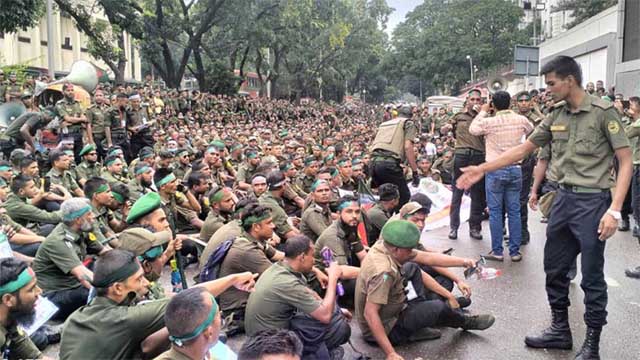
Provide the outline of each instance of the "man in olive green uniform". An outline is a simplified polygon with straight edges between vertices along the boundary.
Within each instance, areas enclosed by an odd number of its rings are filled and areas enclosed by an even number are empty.
[[[6,91],[7,85],[4,72],[1,68],[0,70],[0,105],[4,104],[6,101]]]
[[[234,195],[230,188],[215,188],[210,191],[208,203],[210,204],[210,210],[200,232],[200,239],[205,242],[208,242],[212,235],[225,224],[232,220],[232,218],[235,208],[235,204]]]
[[[8,195],[6,202],[3,205],[7,213],[14,221],[39,235],[44,236],[48,235],[53,228],[53,224],[58,224],[62,219],[60,212],[49,212],[41,209],[36,206],[43,200],[44,196],[36,185],[32,177],[24,175],[18,175],[12,180],[11,189],[12,193]]]
[[[140,106],[142,100],[140,95],[136,93],[136,94],[130,96],[129,99],[130,106],[127,110],[127,130],[132,133],[130,140],[130,148],[131,154],[138,154],[140,149],[146,146],[153,147],[153,141],[150,127],[152,123],[149,116],[148,108]]]
[[[449,119],[449,118],[444,107],[442,107],[438,109],[438,114],[434,116],[431,123],[431,127],[430,132],[434,134],[440,135],[444,135],[446,134],[441,134],[441,128],[447,124]]]
[[[56,114],[62,119],[60,139],[67,138],[72,138],[74,143],[74,148],[75,162],[79,164],[80,160],[79,153],[83,147],[83,131],[91,129],[91,125],[84,112],[80,104],[74,97],[74,89],[73,85],[69,83],[64,83],[63,88],[64,98],[56,103],[55,110]],[[88,133],[88,138],[91,139],[91,134]]]
[[[300,232],[315,242],[320,235],[332,222],[331,212],[329,208],[329,202],[331,194],[331,190],[329,184],[323,180],[317,180],[310,188],[313,201],[303,212],[300,224]]]
[[[238,188],[242,190],[247,191],[251,189],[250,181],[256,173],[257,167],[261,164],[261,159],[256,151],[247,151],[246,156],[246,160],[239,166],[236,178],[236,183]]]
[[[308,193],[312,192],[311,188],[315,181],[316,181],[316,177],[319,167],[318,163],[313,156],[308,156],[304,162],[304,166],[303,176],[299,177],[298,183],[302,190]]]
[[[393,346],[409,342],[435,338],[430,327],[443,326],[468,330],[483,330],[493,325],[495,318],[491,315],[467,315],[451,307],[441,300],[425,300],[423,278],[421,271],[409,271],[419,269],[419,265],[451,267],[473,267],[476,261],[435,253],[431,253],[415,250],[419,243],[420,232],[415,224],[405,220],[391,220],[383,228],[381,238],[372,248],[363,262],[357,279],[355,298],[355,315],[365,341],[376,343],[384,351],[387,359],[402,359]]]
[[[398,188],[393,184],[382,184],[379,188],[379,201],[366,212],[367,222],[369,226],[367,230],[368,242],[371,246],[377,241],[381,231],[387,221],[392,215],[394,210],[397,206],[399,199],[399,195]]]
[[[75,177],[77,181],[80,186],[84,186],[85,182],[92,177],[96,177],[101,175],[101,167],[98,161],[98,155],[97,148],[95,144],[89,144],[84,147],[79,154],[83,159],[81,163],[76,166],[75,171]]]
[[[28,318],[33,319],[35,315],[35,305],[42,291],[37,285],[34,271],[24,262],[11,258],[2,258],[0,262],[0,266],[3,270],[0,280],[0,295],[3,299],[0,305],[0,325],[0,349],[3,359],[40,359],[43,355],[18,323],[17,318]]]
[[[23,89],[21,85],[17,81],[17,75],[14,71],[9,74],[9,79],[6,85],[6,89],[5,96],[6,102],[16,101],[20,99]]]
[[[83,197],[84,193],[74,178],[73,174],[69,170],[71,167],[71,163],[73,160],[73,154],[69,151],[63,151],[58,150],[51,152],[49,158],[51,162],[52,168],[45,176],[50,179],[51,184],[61,186],[72,194],[79,197]]]
[[[143,357],[142,343],[150,336],[164,327],[164,315],[169,299],[168,298],[136,304],[136,299],[144,298],[148,291],[149,282],[144,276],[144,271],[135,255],[128,251],[113,250],[96,260],[93,284],[98,295],[69,317],[63,329],[59,355],[62,360],[75,359],[137,359]],[[199,285],[212,295],[217,296],[229,287],[234,286],[249,290],[253,284],[252,274],[245,273],[234,275]],[[160,341],[161,345],[153,340],[147,357],[164,349],[166,342]]]
[[[143,162],[139,162],[134,168],[133,172],[134,178],[129,181],[127,185],[130,192],[130,197],[133,202],[137,201],[141,197],[146,194],[153,191],[151,188],[153,184],[153,170],[148,164]]]
[[[282,198],[285,189],[286,179],[283,173],[279,171],[273,171],[267,175],[267,181],[268,191],[261,195],[258,200],[260,204],[271,209],[273,221],[276,227],[276,233],[283,241],[291,237],[299,234],[299,230],[289,224],[287,215],[283,207]]]
[[[174,164],[172,168],[174,173],[178,179],[187,179],[186,175],[191,173],[191,162],[189,158],[189,150],[182,148],[184,149],[179,149],[176,153],[177,160]]]
[[[95,144],[100,159],[104,159],[106,155],[106,149],[104,149],[103,140],[106,145],[105,120],[109,107],[106,102],[106,98],[102,90],[96,90],[94,94],[94,103],[86,110],[86,115],[91,125],[92,134],[92,138]]]
[[[72,198],[67,200],[61,205],[62,221],[47,237],[38,250],[34,259],[33,266],[34,270],[38,276],[38,286],[43,289],[45,296],[60,308],[55,318],[63,321],[76,309],[85,304],[91,287],[92,273],[83,263],[85,257],[89,254],[101,255],[108,250],[101,244],[104,239],[96,225],[91,206],[85,198]]]
[[[26,142],[33,149],[37,148],[34,138],[38,130],[44,128],[52,118],[52,114],[50,110],[46,110],[41,112],[27,112],[19,116],[10,123],[2,135],[0,135],[0,148],[3,152],[6,159],[8,159],[12,150],[16,148],[23,148]]]
[[[544,268],[546,275],[546,290],[552,313],[552,325],[539,336],[527,336],[525,342],[529,347],[571,349],[573,344],[568,317],[570,279],[568,273],[578,254],[581,253],[582,277],[582,287],[585,293],[585,310],[584,320],[587,326],[585,341],[576,359],[599,359],[599,344],[602,327],[606,324],[607,286],[604,275],[604,252],[606,240],[615,233],[621,216],[620,212],[632,174],[632,154],[618,114],[612,103],[587,94],[581,86],[582,74],[579,64],[572,58],[565,56],[558,56],[543,66],[540,72],[545,78],[547,89],[557,103],[552,111],[541,123],[527,141],[503,154],[492,162],[468,168],[457,184],[462,188],[467,188],[482,178],[483,174],[517,162],[539,147],[551,143],[551,166],[558,177],[559,189],[554,200],[547,228],[547,239],[544,255]],[[615,183],[610,175],[614,156],[618,159],[619,166]],[[611,189],[615,185],[613,196]]]
[[[419,178],[415,152],[414,150],[413,141],[418,135],[418,130],[416,125],[409,119],[412,115],[412,111],[410,106],[406,105],[400,109],[400,117],[382,123],[379,127],[376,135],[370,148],[371,152],[371,161],[370,165],[371,177],[371,187],[376,188],[385,183],[392,183],[399,187],[400,199],[399,207],[409,201],[410,195],[409,189],[405,180],[403,170],[400,165],[406,160],[414,175],[412,181],[413,187],[419,184]]]
[[[352,161],[348,158],[341,158],[337,163],[338,169],[340,173],[341,179],[342,184],[341,189],[349,191],[357,191],[357,184],[354,180],[352,176]]]
[[[123,151],[126,161],[131,161],[132,157],[127,129],[127,116],[126,107],[128,99],[125,93],[119,93],[116,98],[115,103],[108,110],[105,117],[105,133],[107,141],[107,147],[110,148],[114,145],[119,146]]]
[[[472,107],[482,104],[481,91],[474,89],[468,92],[465,111],[455,114],[450,121],[456,142],[453,161],[453,177],[452,182],[462,175],[462,168],[472,165],[478,165],[485,161],[485,152],[484,137],[472,135],[469,131],[470,125],[477,113]],[[473,186],[470,191],[471,203],[471,208],[469,222],[470,237],[478,240],[482,240],[481,228],[481,224],[486,203],[484,187],[484,180],[482,182]],[[457,239],[457,235],[460,224],[460,208],[464,191],[454,186],[451,200],[450,223],[450,228],[449,239]]]
[[[104,163],[105,167],[100,176],[107,180],[110,185],[114,185],[119,183],[124,184],[128,184],[128,179],[123,174],[123,170],[125,166],[124,162],[121,157],[112,155],[108,155],[105,159]]]

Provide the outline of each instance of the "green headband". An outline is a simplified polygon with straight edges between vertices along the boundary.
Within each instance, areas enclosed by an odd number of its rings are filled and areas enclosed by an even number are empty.
[[[108,184],[106,183],[98,187],[94,192],[94,194],[98,194],[109,191],[110,189]]]
[[[218,311],[218,305],[215,299],[212,295],[209,295],[212,302],[212,306],[208,316],[205,321],[190,333],[182,336],[176,336],[170,335],[169,337],[170,341],[180,347],[184,346],[184,342],[191,340],[199,336],[206,328],[212,324]]]
[[[148,166],[144,166],[142,167],[136,171],[135,170],[135,175],[139,175],[144,173],[148,171],[149,169],[150,171],[150,167]]]
[[[338,176],[339,173],[337,169],[333,169],[332,173],[331,171],[331,176],[334,177]]]
[[[156,185],[159,188],[164,185],[176,179],[175,175],[172,173],[162,179],[157,182]]]
[[[224,188],[221,188],[215,192],[210,198],[210,202],[212,203],[216,203],[221,201],[223,199],[225,192],[224,193]]]
[[[280,168],[280,170],[284,172],[287,171],[292,168],[292,165],[289,163],[284,163]]]
[[[20,289],[25,286],[34,279],[35,275],[30,267],[27,267],[20,273],[16,280],[11,281],[0,287],[0,296],[5,294],[12,293]]]
[[[91,206],[87,205],[87,206],[75,211],[68,214],[64,215],[63,220],[66,221],[72,221],[84,215],[90,211],[91,210]]]
[[[137,257],[140,261],[147,260],[152,261],[156,259],[162,255],[163,251],[163,250],[162,246],[154,246],[148,250],[143,254]]]
[[[316,190],[318,186],[325,184],[325,185],[329,185],[329,184],[326,180],[318,179],[312,184],[311,188],[310,188],[312,192]]]
[[[124,203],[125,202],[124,198],[121,194],[112,191],[112,196],[113,194],[114,199],[120,203]]]
[[[12,169],[11,166],[7,165],[3,165],[1,166],[0,167],[0,171],[8,171]]]
[[[137,261],[131,261],[113,272],[97,283],[94,278],[93,286],[97,288],[106,288],[116,282],[121,282],[125,280],[134,274],[139,270],[140,266]]]
[[[271,217],[271,214],[268,210],[264,215],[257,217],[259,216],[249,216],[246,218],[242,220],[242,225],[245,226],[249,226],[260,222]]]
[[[258,157],[258,154],[253,152],[249,153],[245,156],[249,159],[253,159]]]
[[[352,206],[359,206],[357,202],[355,201],[346,201],[342,203],[338,206],[338,211],[341,211],[346,208]]]
[[[108,156],[119,155],[123,154],[122,150],[118,149],[115,149],[111,151],[108,154]]]
[[[118,161],[122,162],[120,158],[118,157],[114,157],[116,158],[113,158],[106,162],[105,163],[106,166],[110,166],[114,164],[114,163]]]

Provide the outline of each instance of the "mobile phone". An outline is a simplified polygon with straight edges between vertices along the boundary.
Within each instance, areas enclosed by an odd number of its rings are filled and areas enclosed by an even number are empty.
[[[44,192],[49,192],[51,187],[51,180],[48,176],[44,178]]]
[[[183,183],[179,183],[176,190],[180,192],[185,192],[185,185]]]
[[[624,110],[628,110],[630,106],[630,104],[629,100],[622,100],[621,103],[622,101],[623,108]]]

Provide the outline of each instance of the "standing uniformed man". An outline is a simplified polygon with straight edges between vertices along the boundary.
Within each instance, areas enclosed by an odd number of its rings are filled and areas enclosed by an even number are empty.
[[[520,209],[522,236],[521,246],[529,243],[530,239],[530,234],[528,228],[528,207],[526,206],[528,201],[533,179],[533,173],[536,162],[536,154],[530,154],[521,162],[522,178],[522,186],[520,196]],[[530,94],[526,91],[522,91],[516,95],[517,106],[519,114],[525,116],[535,128],[544,117],[539,111],[536,106],[532,103]]]
[[[6,86],[6,92],[5,96],[6,102],[16,101],[20,99],[23,90],[21,85],[17,81],[17,75],[15,71],[9,74],[9,80]]]
[[[74,143],[74,154],[76,163],[80,163],[80,152],[83,147],[83,131],[86,131],[89,143],[93,142],[91,136],[91,125],[84,112],[80,104],[74,97],[74,86],[69,83],[64,83],[63,88],[64,98],[56,103],[55,110],[58,116],[62,119],[60,139],[67,138],[72,138]]]
[[[418,186],[420,180],[419,178],[415,152],[412,140],[418,136],[418,130],[414,122],[408,119],[412,116],[411,106],[407,105],[403,105],[400,110],[401,116],[385,122],[381,124],[371,146],[371,162],[370,166],[372,179],[371,183],[372,187],[376,188],[382,184],[387,183],[392,183],[398,186],[400,197],[399,207],[409,201],[410,195],[409,189],[405,180],[403,170],[400,165],[406,159],[414,175],[412,181],[413,186]]]
[[[97,152],[100,160],[104,159],[106,155],[106,150],[104,147],[105,143],[102,142],[106,140],[105,121],[106,115],[109,107],[106,103],[106,99],[102,90],[96,90],[94,94],[94,103],[86,110],[86,115],[91,125],[92,138],[96,146]]]
[[[331,198],[331,189],[329,183],[324,180],[317,180],[311,187],[312,203],[306,208],[301,217],[300,228],[301,233],[313,240],[315,242],[320,235],[332,222],[331,212],[329,208],[329,202]]]
[[[124,154],[126,161],[131,161],[132,156],[130,148],[129,139],[127,132],[127,116],[126,107],[128,100],[127,96],[123,93],[117,94],[115,103],[107,112],[105,119],[105,134],[107,141],[107,148],[111,148],[115,145],[120,147]]]
[[[0,68],[0,105],[4,104],[6,101],[6,97],[7,83],[5,77],[4,71]]]
[[[151,121],[149,115],[148,108],[140,105],[142,100],[140,95],[137,93],[129,97],[130,106],[127,110],[127,130],[131,133],[130,144],[130,148],[131,154],[138,154],[139,150],[145,146],[152,147],[153,145],[153,141],[150,127],[151,125]]]
[[[621,216],[620,211],[631,179],[632,167],[631,150],[618,114],[612,103],[587,94],[581,86],[582,76],[579,64],[571,57],[559,56],[544,65],[541,70],[549,91],[557,103],[551,113],[542,122],[525,143],[508,151],[492,162],[466,168],[456,184],[464,189],[479,181],[486,172],[493,171],[522,159],[538,147],[551,143],[551,165],[558,177],[559,189],[553,203],[547,229],[547,240],[544,253],[544,268],[546,275],[546,290],[552,313],[552,325],[539,336],[529,336],[524,341],[530,347],[572,349],[572,339],[568,316],[570,280],[567,275],[578,254],[581,253],[582,277],[581,285],[585,293],[585,311],[584,320],[587,326],[585,341],[576,358],[581,359],[599,359],[599,345],[602,328],[606,323],[607,287],[604,276],[604,252],[606,240],[614,234]],[[614,155],[619,161],[619,169],[615,183],[611,175]],[[615,191],[612,198],[611,189],[615,184]]]
[[[483,137],[470,134],[469,129],[472,121],[476,115],[473,106],[482,104],[481,91],[474,89],[467,93],[466,107],[464,112],[459,112],[452,117],[450,127],[451,125],[456,140],[453,163],[453,183],[462,174],[461,169],[470,165],[478,165],[485,161],[485,147]],[[470,237],[478,240],[482,239],[481,229],[482,215],[486,204],[484,182],[475,185],[470,189],[471,201],[471,209],[469,223]],[[460,208],[464,191],[454,186],[451,202],[449,239],[457,239],[457,234],[460,223]]]

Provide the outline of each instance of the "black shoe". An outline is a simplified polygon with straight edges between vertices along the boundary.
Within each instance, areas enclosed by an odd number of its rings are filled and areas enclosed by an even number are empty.
[[[544,330],[540,336],[525,336],[525,344],[530,347],[537,348],[546,348],[563,349],[567,350],[572,348],[572,337],[568,319],[568,310],[566,309],[556,310],[552,309],[552,323],[550,327]]]
[[[481,315],[465,316],[464,324],[462,325],[462,329],[467,330],[484,330],[490,327],[494,324],[495,320],[495,316],[488,314],[483,314]]]
[[[482,240],[483,238],[481,233],[480,230],[476,229],[471,229],[470,232],[470,237],[477,240]]]
[[[522,245],[527,245],[530,241],[530,235],[528,231],[523,231],[522,235],[521,244]]]
[[[412,333],[408,338],[408,342],[414,342],[438,339],[442,336],[440,330],[432,328],[426,327]]]
[[[47,334],[47,341],[49,345],[56,344],[60,342],[61,340],[61,336],[60,332],[55,333]]]
[[[618,226],[618,230],[622,232],[626,232],[630,230],[629,218],[622,218]]]
[[[638,238],[640,238],[640,227],[637,226],[639,225],[635,225],[633,228],[632,232],[632,236]]]
[[[457,238],[457,229],[451,229],[448,235],[448,238],[452,240],[456,240]]]
[[[628,269],[625,270],[625,274],[626,276],[631,278],[640,279],[640,266],[637,267]]]
[[[600,360],[599,351],[599,344],[600,340],[601,328],[596,328],[588,327],[586,333],[585,339],[581,349],[577,354],[575,358],[577,360]]]
[[[456,299],[461,309],[463,309],[469,307],[471,304],[471,299],[466,297],[457,297]]]

